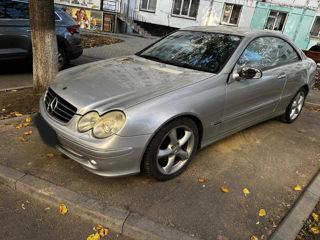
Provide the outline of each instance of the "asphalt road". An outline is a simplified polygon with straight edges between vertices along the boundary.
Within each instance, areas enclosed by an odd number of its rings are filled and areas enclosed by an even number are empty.
[[[19,120],[0,121],[0,163],[38,177],[114,206],[138,213],[150,219],[204,239],[249,239],[253,235],[266,239],[272,232],[293,205],[299,196],[300,192],[293,189],[298,184],[304,188],[320,168],[320,133],[319,128],[320,112],[304,109],[300,118],[292,124],[284,124],[274,119],[257,125],[209,146],[198,153],[193,160],[186,171],[179,177],[167,182],[158,182],[144,175],[118,178],[103,178],[90,173],[70,159],[63,158],[57,150],[45,146],[41,141],[36,129],[32,127],[16,129]],[[22,143],[19,139],[23,132],[33,130],[27,141]],[[258,213],[260,209],[266,209],[266,216],[259,217]],[[220,191],[221,186],[229,187],[229,193],[224,193]],[[243,188],[248,188],[251,193],[245,197]],[[47,158],[46,153],[54,153],[54,158]],[[197,182],[199,177],[205,179],[204,183]]]
[[[38,240],[56,240],[60,239],[73,240],[86,240],[88,236],[94,233],[93,227],[100,223],[94,223],[82,220],[79,216],[72,214],[59,215],[59,211],[58,207],[51,207],[48,210],[48,206],[34,200],[5,186],[0,184],[0,240],[23,240],[27,239]],[[108,236],[100,239],[117,240],[131,240],[128,238],[113,232],[109,232]]]

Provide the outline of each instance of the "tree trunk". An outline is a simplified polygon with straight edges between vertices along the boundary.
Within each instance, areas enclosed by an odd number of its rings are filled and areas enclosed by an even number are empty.
[[[54,4],[53,0],[30,0],[29,3],[30,23],[32,44],[33,58],[33,87],[35,92],[38,93],[44,92],[48,86],[54,79],[58,70],[58,61],[57,63],[58,55],[57,44],[55,28],[55,21]]]

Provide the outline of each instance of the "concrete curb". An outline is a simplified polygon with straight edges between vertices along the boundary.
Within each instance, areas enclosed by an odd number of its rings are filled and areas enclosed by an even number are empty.
[[[28,88],[32,88],[34,86],[32,85],[24,85],[26,86],[16,87],[6,88],[0,89],[0,92],[8,91],[15,90],[19,90]]]
[[[305,106],[309,107],[313,107],[316,108],[320,107],[320,104],[309,102],[306,101],[305,104]]]
[[[33,117],[37,114],[35,113],[31,113],[33,114],[27,114],[17,117],[13,117],[0,120],[0,123],[9,124],[7,123],[13,122],[19,120],[17,121],[25,120],[25,118],[30,117],[32,118]]]
[[[109,228],[114,231],[124,234],[126,236],[136,239],[147,240],[151,239],[156,240],[170,240],[174,239],[185,240],[196,240],[185,233],[150,220],[138,214],[130,212],[126,210],[108,205],[104,203],[87,197],[83,195],[33,176],[2,165],[0,163],[0,183],[8,186],[15,190],[46,203],[47,204],[56,206],[62,203],[66,204],[70,212],[75,213],[85,219],[99,223]]]
[[[294,240],[300,231],[303,226],[303,221],[307,219],[313,210],[315,206],[320,199],[320,170],[313,179],[308,186],[300,196],[296,203],[282,221],[279,226],[276,230],[272,235],[269,240],[279,240],[290,239]]]

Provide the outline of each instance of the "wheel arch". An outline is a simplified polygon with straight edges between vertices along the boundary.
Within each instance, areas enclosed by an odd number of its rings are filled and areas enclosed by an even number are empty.
[[[306,97],[308,95],[309,91],[309,86],[306,84],[302,86],[301,89],[305,89],[306,93]]]
[[[140,163],[140,171],[142,172],[143,170],[144,158],[146,150],[154,136],[159,132],[161,128],[162,128],[169,123],[178,119],[183,118],[188,118],[192,119],[195,123],[199,132],[199,139],[197,149],[200,149],[203,135],[203,124],[199,117],[198,118],[195,114],[189,113],[181,113],[181,114],[173,116],[166,121],[162,123],[150,137],[143,151],[143,152]]]

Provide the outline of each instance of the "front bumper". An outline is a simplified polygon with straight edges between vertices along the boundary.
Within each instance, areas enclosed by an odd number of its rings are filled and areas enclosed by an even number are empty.
[[[79,163],[86,169],[98,175],[109,177],[123,176],[136,174],[140,172],[141,159],[142,159],[145,148],[151,135],[144,135],[128,137],[123,137],[116,135],[114,135],[105,139],[95,139],[90,132],[80,133],[77,130],[77,123],[81,116],[75,115],[68,124],[61,123],[48,114],[44,107],[43,98],[40,98],[40,113],[44,121],[53,129],[56,134],[57,140],[55,147],[60,151],[72,159]],[[40,128],[39,131],[43,131]]]

